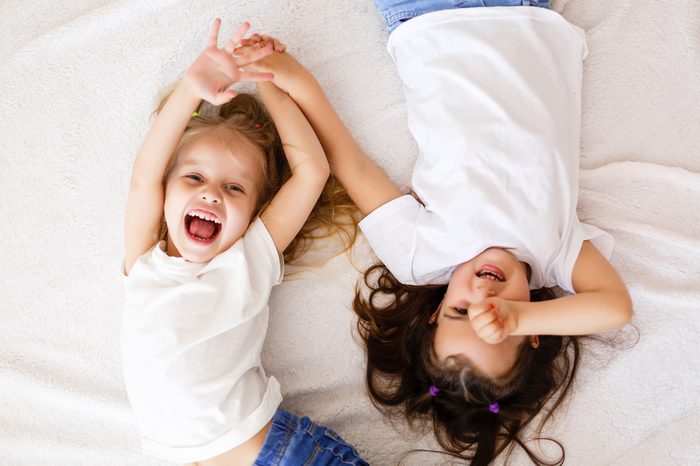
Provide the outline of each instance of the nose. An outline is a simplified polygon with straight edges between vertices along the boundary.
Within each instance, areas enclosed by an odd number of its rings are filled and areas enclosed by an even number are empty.
[[[477,286],[475,291],[476,297],[482,301],[489,297],[492,297],[497,295],[496,291],[484,286]]]
[[[210,187],[205,187],[201,193],[201,197],[205,202],[212,203],[221,203],[221,195],[217,189]]]

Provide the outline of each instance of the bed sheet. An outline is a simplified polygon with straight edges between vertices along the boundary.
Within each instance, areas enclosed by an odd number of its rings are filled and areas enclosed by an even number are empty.
[[[0,458],[9,465],[165,465],[141,454],[137,428],[124,391],[119,356],[119,333],[123,299],[120,272],[123,238],[123,216],[132,161],[144,136],[158,92],[175,80],[199,51],[214,15],[224,18],[223,35],[231,33],[236,23],[248,18],[256,29],[278,36],[317,77],[362,147],[399,183],[407,186],[416,150],[406,127],[405,105],[398,80],[385,49],[387,34],[371,0],[287,1],[156,0],[151,2],[96,0],[22,2],[6,0],[0,4],[0,131],[0,238],[0,310]],[[559,0],[552,8],[587,31],[590,52],[584,68],[580,219],[610,231],[617,240],[612,262],[629,286],[635,305],[634,328],[616,334],[613,345],[590,342],[572,396],[543,431],[565,444],[567,463],[577,465],[700,465],[700,364],[698,338],[700,331],[700,130],[700,3],[689,0],[666,2]],[[432,438],[380,417],[364,393],[364,355],[356,340],[355,319],[350,305],[359,272],[373,261],[370,249],[361,238],[351,256],[339,255],[316,269],[303,271],[274,290],[263,364],[282,383],[285,407],[331,426],[359,448],[372,464],[439,464],[450,459],[436,454],[404,454],[414,447],[435,448]],[[516,452],[511,464],[526,464],[524,457]],[[319,244],[318,258],[333,246]]]

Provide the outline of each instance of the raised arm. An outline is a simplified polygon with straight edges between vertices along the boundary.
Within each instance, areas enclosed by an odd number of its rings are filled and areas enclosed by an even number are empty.
[[[608,261],[589,241],[584,241],[573,269],[572,280],[575,294],[552,300],[533,302],[510,301],[497,298],[488,298],[482,302],[471,305],[468,310],[471,323],[476,332],[483,340],[494,344],[499,343],[510,335],[584,335],[600,333],[619,329],[628,323],[632,316],[632,302],[626,287],[617,273]]]
[[[628,323],[632,316],[632,302],[626,287],[621,278],[606,258],[588,241],[584,241],[572,272],[572,283],[576,293],[554,300],[538,302],[516,302],[518,324],[514,334],[529,335],[582,335],[600,333],[619,329]]]
[[[283,185],[267,207],[261,214],[261,218],[272,238],[278,252],[282,253],[298,233],[306,221],[321,193],[330,173],[328,164],[322,148],[316,135],[299,108],[289,96],[271,83],[259,83],[258,87],[261,97],[271,116],[280,135],[286,157],[291,169],[292,175]]]
[[[170,158],[194,110],[200,102],[189,90],[184,83],[180,82],[156,118],[147,135],[136,157],[133,167],[128,196],[125,221],[125,245],[124,272],[128,274],[136,259],[147,251],[157,241],[162,217],[164,200],[163,177]]]
[[[136,259],[154,245],[158,238],[163,210],[164,197],[163,178],[170,159],[194,111],[203,98],[216,106],[229,101],[236,93],[228,87],[239,81],[255,81],[272,78],[269,74],[240,72],[238,68],[271,53],[272,47],[261,48],[246,57],[234,57],[233,50],[251,26],[244,22],[223,48],[218,48],[217,41],[221,21],[217,18],[214,22],[205,48],[189,68],[159,113],[147,134],[134,162],[130,184],[125,219],[125,247],[124,272],[128,274]]]
[[[359,146],[333,108],[319,84],[310,72],[293,57],[284,51],[284,47],[275,41],[275,53],[252,65],[252,69],[274,73],[275,77],[273,83],[288,94],[294,100],[306,117],[317,135],[328,159],[332,173],[337,177],[361,212],[366,215],[382,205],[404,194],[388,177],[385,172],[370,159]],[[258,41],[262,37],[263,43],[272,39],[266,36],[254,36]]]

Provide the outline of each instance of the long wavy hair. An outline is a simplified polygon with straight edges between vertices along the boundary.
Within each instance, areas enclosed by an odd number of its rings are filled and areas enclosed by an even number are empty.
[[[265,208],[282,186],[291,176],[291,171],[285,156],[281,141],[274,122],[263,104],[254,94],[240,93],[229,102],[220,106],[214,106],[203,100],[196,110],[197,115],[190,120],[171,158],[163,178],[164,186],[181,150],[188,144],[200,137],[215,131],[221,138],[222,142],[233,147],[242,144],[250,144],[259,149],[259,156],[262,168],[264,184],[260,187],[256,207],[253,213],[253,218]],[[342,245],[340,253],[348,250],[355,242],[358,232],[357,220],[359,212],[346,192],[332,175],[324,187],[320,197],[301,230],[284,252],[285,262],[294,263],[308,250],[314,240],[334,236],[340,237]],[[173,91],[174,84],[164,92],[156,109],[154,115],[160,112]],[[167,225],[162,218],[159,240],[167,239]]]
[[[386,415],[403,414],[413,427],[419,421],[431,421],[436,439],[448,455],[471,461],[474,466],[487,465],[505,450],[507,459],[516,445],[522,447],[535,465],[562,465],[566,454],[561,443],[552,439],[561,449],[561,457],[548,463],[532,451],[521,437],[522,433],[549,400],[553,402],[537,430],[538,439],[544,425],[569,391],[579,364],[580,348],[576,337],[539,336],[539,346],[533,349],[527,338],[520,348],[516,363],[507,376],[498,380],[487,377],[464,361],[441,362],[436,357],[433,347],[436,325],[430,319],[443,299],[447,286],[412,286],[401,284],[383,264],[376,264],[365,271],[364,282],[370,292],[366,297],[359,286],[352,306],[359,317],[358,329],[367,353],[366,383],[372,403]],[[556,297],[550,288],[531,291],[531,301],[542,301]],[[489,407],[496,400],[501,410],[497,413],[490,412]],[[439,393],[433,397],[429,391],[431,384],[439,388]]]

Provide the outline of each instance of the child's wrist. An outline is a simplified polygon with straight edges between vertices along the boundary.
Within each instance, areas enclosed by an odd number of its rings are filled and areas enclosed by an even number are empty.
[[[515,316],[515,320],[516,324],[515,328],[511,334],[514,335],[528,335],[532,334],[532,324],[531,320],[532,314],[530,304],[530,302],[516,301],[509,301],[512,311]]]
[[[284,80],[284,87],[286,88],[286,92],[294,99],[305,90],[309,88],[309,84],[315,83],[315,79],[311,73],[304,68],[293,73],[286,73]]]
[[[174,97],[178,98],[180,104],[186,107],[192,107],[192,109],[196,108],[202,100],[190,82],[186,79],[181,79],[177,85],[173,93]]]

